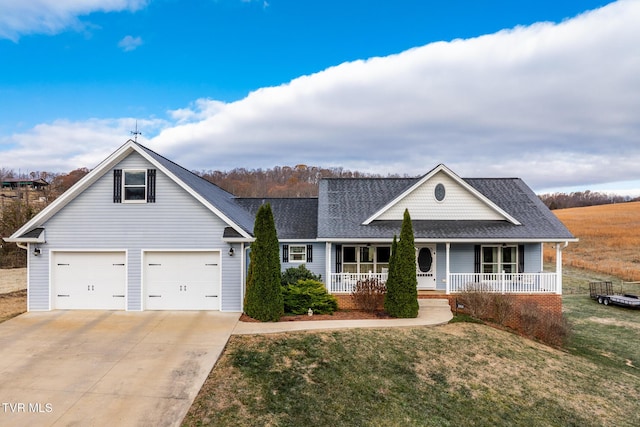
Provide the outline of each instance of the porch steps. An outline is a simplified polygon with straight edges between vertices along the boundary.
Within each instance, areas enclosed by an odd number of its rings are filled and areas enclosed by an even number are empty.
[[[445,298],[420,298],[419,297],[418,302],[420,308],[435,307],[449,307],[449,300]]]

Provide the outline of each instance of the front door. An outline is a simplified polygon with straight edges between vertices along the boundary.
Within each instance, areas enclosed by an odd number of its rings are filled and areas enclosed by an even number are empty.
[[[435,245],[425,245],[416,247],[416,265],[417,285],[417,289],[422,290],[431,290],[436,289],[436,250]]]

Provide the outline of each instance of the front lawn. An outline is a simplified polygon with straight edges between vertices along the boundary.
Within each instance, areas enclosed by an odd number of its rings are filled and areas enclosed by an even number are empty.
[[[408,328],[232,337],[221,359],[212,372],[184,421],[184,425],[300,426],[304,425],[401,426],[513,425],[558,426],[640,425],[640,408],[636,402],[640,391],[640,372],[633,368],[600,362],[596,359],[553,349],[509,333],[479,324],[456,323],[434,328]]]

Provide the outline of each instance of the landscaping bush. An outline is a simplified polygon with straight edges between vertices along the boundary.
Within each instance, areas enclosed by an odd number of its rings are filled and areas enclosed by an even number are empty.
[[[306,268],[304,264],[299,265],[301,266],[295,267],[291,267],[285,270],[281,275],[281,283],[284,287],[288,286],[292,284],[296,284],[300,280],[313,280],[321,282],[321,276],[315,274]]]
[[[245,314],[260,321],[278,321],[284,313],[280,279],[281,275],[280,269],[279,246],[271,207],[268,203],[261,206],[257,211],[254,227],[255,240],[251,245],[250,263],[248,271],[245,301]]]
[[[465,290],[460,295],[458,299],[464,306],[464,310],[473,317],[483,320],[488,320],[491,316],[491,294],[487,291],[485,286],[479,283],[466,284]]]
[[[414,234],[411,219],[408,210],[405,209],[404,215],[402,223],[399,241],[394,238],[387,282],[387,292],[385,296],[384,305],[385,310],[390,316],[401,318],[414,318],[418,316],[419,307],[417,297],[416,254],[415,256]]]
[[[570,337],[572,328],[570,322],[560,313],[555,313],[545,310],[541,310],[538,304],[534,302],[526,302],[520,306],[520,328],[522,333],[531,338],[534,338],[544,343],[551,345],[560,347],[564,345]]]
[[[370,279],[361,280],[357,282],[351,294],[352,300],[356,308],[364,311],[371,312],[382,309],[384,304],[384,300],[386,292],[386,284],[375,278],[368,278]]]
[[[490,303],[491,307],[492,317],[498,325],[506,326],[506,324],[513,315],[514,309],[514,302],[512,297],[508,295],[498,294],[494,293],[490,295]]]
[[[337,299],[332,295],[328,294],[323,283],[319,281],[310,279],[305,279],[297,281],[297,283],[282,287],[282,291],[284,300],[284,308],[286,313],[291,314],[307,314],[310,307],[314,314],[331,314],[337,310],[338,306]]]

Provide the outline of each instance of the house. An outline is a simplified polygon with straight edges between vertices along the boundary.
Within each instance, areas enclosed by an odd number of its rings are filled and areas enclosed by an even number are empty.
[[[30,188],[36,190],[42,190],[50,184],[42,179],[35,179],[37,180],[27,179],[6,178],[0,181],[2,190],[3,189],[15,190],[19,188]]]
[[[553,310],[561,307],[562,279],[562,249],[575,238],[520,179],[463,179],[441,164],[420,178],[322,179],[318,197],[281,199],[238,198],[136,142],[129,140],[76,184],[7,239],[28,250],[28,310],[77,309],[138,310],[208,310],[241,311],[255,212],[265,201],[272,205],[280,245],[282,269],[302,264],[321,276],[327,287],[345,305],[353,285],[363,278],[386,279],[392,238],[399,233],[404,210],[409,209],[414,225],[419,297],[443,296],[451,298],[471,285],[530,298],[538,298]],[[543,244],[555,245],[557,257],[555,272],[543,271]]]

